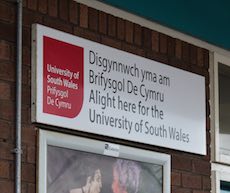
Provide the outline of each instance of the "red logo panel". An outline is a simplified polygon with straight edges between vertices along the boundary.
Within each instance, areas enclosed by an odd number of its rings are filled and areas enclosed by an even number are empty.
[[[84,48],[80,47],[61,41],[57,40],[44,36],[43,39],[43,97],[43,112],[64,117],[73,118],[79,114],[83,104],[83,88],[84,90],[83,81],[84,77],[83,66],[83,58]]]

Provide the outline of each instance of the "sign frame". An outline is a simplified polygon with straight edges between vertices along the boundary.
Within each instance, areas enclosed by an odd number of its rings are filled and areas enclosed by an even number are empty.
[[[197,154],[206,155],[206,118],[205,77],[173,67],[123,51],[113,48],[47,27],[38,24],[34,24],[32,30],[32,116],[32,121],[39,123],[92,133],[158,146]],[[83,57],[84,75],[83,99],[83,104],[79,114],[75,118],[61,116],[57,114],[43,113],[44,99],[44,95],[43,88],[45,79],[43,73],[44,69],[44,49],[43,40],[44,36],[49,37],[60,42],[81,47],[84,49]],[[111,57],[117,57],[131,69],[129,75],[119,74],[116,72],[109,74],[107,67],[102,69],[103,65],[95,64],[97,59],[100,63],[99,54],[104,52]],[[101,106],[100,101],[96,102],[94,111],[91,109],[92,103],[91,99],[92,87],[95,87],[95,94],[100,89],[98,93],[108,98],[117,97],[113,100],[117,102],[116,106]],[[95,124],[89,116],[93,116],[97,110],[99,110],[102,121],[105,123],[108,117],[110,125]],[[102,88],[99,82],[100,78],[104,80],[110,79],[110,86]],[[152,73],[151,81],[145,80],[143,75],[142,81],[138,80],[145,72]],[[117,131],[112,129],[108,132],[108,128],[116,128],[116,120],[121,130]],[[89,81],[92,77],[98,77],[97,84]],[[141,114],[142,107],[148,110],[148,114]],[[115,78],[118,86],[115,88],[112,84]],[[116,113],[121,116],[118,118],[110,118]],[[158,82],[154,82],[154,73]],[[150,99],[145,92],[150,92]],[[138,77],[134,73],[138,71]],[[119,91],[119,79],[121,87]],[[161,77],[164,83],[160,82]],[[144,127],[144,131],[140,128]],[[119,108],[119,103],[122,104]],[[86,120],[87,115],[89,118]]]

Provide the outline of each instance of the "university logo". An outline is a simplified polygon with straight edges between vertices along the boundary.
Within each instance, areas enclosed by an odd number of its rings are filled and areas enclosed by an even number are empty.
[[[65,42],[50,38],[50,37],[43,36],[43,112],[46,113],[60,116],[69,118],[73,118],[77,116],[80,112],[83,104],[84,86],[84,75],[83,62],[84,49],[75,45],[70,44]]]

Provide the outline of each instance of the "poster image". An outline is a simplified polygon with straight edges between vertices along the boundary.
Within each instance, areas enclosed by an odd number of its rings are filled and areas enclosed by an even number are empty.
[[[163,166],[155,164],[119,158],[96,154],[60,147],[48,145],[47,148],[47,193],[163,193]]]

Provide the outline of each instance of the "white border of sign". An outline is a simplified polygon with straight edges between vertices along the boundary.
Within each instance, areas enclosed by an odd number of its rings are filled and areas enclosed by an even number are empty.
[[[206,138],[205,77],[185,71],[154,61],[122,51],[94,42],[65,33],[60,31],[36,24],[33,26],[32,51],[32,121],[45,124],[103,135],[154,145],[205,155],[206,153]],[[45,36],[84,48],[84,100],[82,109],[79,115],[73,119],[50,114],[43,113],[43,37]],[[170,83],[162,86],[159,82],[155,83],[146,81],[144,83],[138,79],[142,75],[132,77],[116,72],[104,74],[112,80],[124,80],[124,85],[130,82],[137,87],[137,92],[128,93],[128,89],[119,93],[115,93],[107,88],[104,90],[101,85],[94,84],[89,82],[90,70],[97,74],[101,74],[102,70],[98,65],[90,65],[90,50],[102,55],[111,59],[117,58],[122,63],[130,67],[136,68],[139,73],[146,71],[156,74],[157,79],[162,76],[167,78]],[[124,112],[116,106],[115,108],[106,107],[105,112],[102,112],[102,106],[88,102],[91,95],[90,90],[94,89],[105,95],[113,96],[117,102],[119,97],[124,97],[120,100],[124,103],[126,101],[135,107],[132,112]],[[99,112],[100,117],[107,116],[110,121],[112,116],[121,116],[120,120],[128,125],[120,125],[120,129],[112,129],[114,122],[109,125],[101,125],[90,122],[90,118],[89,112],[91,108]],[[141,98],[143,94],[137,93],[144,88],[156,93],[159,91],[166,99],[161,101],[157,100],[153,101],[148,98],[147,102]],[[152,109],[147,116],[136,112],[140,103],[147,108]],[[157,119],[154,113],[159,113]]]

